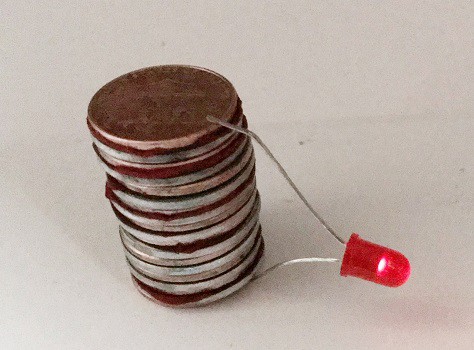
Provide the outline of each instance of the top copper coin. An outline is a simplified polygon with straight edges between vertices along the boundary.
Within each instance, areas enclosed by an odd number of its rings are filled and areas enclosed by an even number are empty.
[[[207,115],[212,115],[224,121],[230,121],[236,110],[238,98],[236,91],[230,82],[221,75],[203,68],[179,65],[166,65],[146,68],[125,74],[104,85],[93,97],[88,107],[88,118],[93,128],[110,140],[122,144],[144,148],[155,146],[168,148],[188,146],[204,135],[217,129],[218,125],[213,124],[206,120]]]

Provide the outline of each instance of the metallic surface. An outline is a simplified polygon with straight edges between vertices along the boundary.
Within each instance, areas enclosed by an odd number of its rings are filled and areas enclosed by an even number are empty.
[[[113,177],[127,188],[138,193],[149,195],[162,196],[182,196],[202,192],[215,187],[231,179],[250,163],[254,166],[255,160],[252,147],[248,151],[240,155],[226,168],[211,177],[206,178],[202,180],[178,186],[155,186],[151,183],[147,184],[137,184],[125,181],[130,179],[123,176],[117,173],[117,177],[111,176]]]
[[[178,308],[197,307],[206,305],[224,298],[236,292],[250,282],[254,276],[258,266],[258,263],[263,253],[264,247],[263,238],[259,253],[256,257],[253,265],[251,265],[249,269],[235,281],[224,288],[216,291],[210,291],[201,297],[194,298],[174,300],[168,296],[166,299],[161,297],[161,295],[156,295],[154,290],[132,277],[133,282],[139,292],[146,297],[157,304],[169,307]]]
[[[233,234],[232,236],[225,240],[214,245],[199,248],[199,241],[193,242],[197,246],[196,250],[189,252],[184,252],[177,249],[162,249],[165,247],[156,246],[147,244],[138,240],[134,237],[121,226],[120,230],[121,237],[124,247],[135,256],[141,260],[153,264],[163,266],[184,266],[198,264],[205,261],[209,261],[227,253],[236,247],[258,227],[258,222],[254,217],[249,217]]]
[[[113,157],[97,148],[98,155],[108,164],[115,167],[119,166],[124,167],[135,168],[145,170],[157,170],[170,168],[191,167],[196,164],[198,164],[204,160],[211,158],[223,150],[235,141],[235,139],[240,135],[231,134],[229,138],[226,139],[215,147],[211,148],[202,154],[181,160],[162,163],[141,163],[131,162]]]
[[[173,197],[153,197],[141,195],[115,188],[115,190],[111,184],[111,190],[122,202],[130,207],[140,210],[153,212],[156,211],[161,211],[165,212],[181,210],[190,210],[202,206],[209,205],[223,198],[228,195],[248,179],[250,175],[252,175],[254,171],[254,167],[248,167],[231,180],[213,189],[187,196]]]
[[[132,275],[143,283],[151,287],[167,293],[170,293],[178,295],[198,293],[207,290],[217,289],[233,281],[255,260],[259,248],[262,243],[262,239],[260,236],[248,254],[243,260],[242,262],[230,270],[213,278],[208,279],[192,283],[170,283],[164,282],[147,277],[138,272],[134,267],[129,264]]]
[[[198,147],[182,151],[170,152],[158,155],[145,157],[123,151],[117,150],[106,145],[94,137],[92,136],[93,144],[102,152],[118,160],[121,160],[133,163],[148,164],[154,164],[171,163],[184,160],[201,155],[210,151],[217,147],[227,140],[232,136],[236,135],[232,133],[226,133],[215,140]],[[242,119],[241,117],[236,125],[242,126]]]
[[[217,115],[225,121],[230,120],[237,106],[237,94],[231,83],[220,75],[209,70],[197,67],[177,65],[149,67],[125,74],[113,80],[100,89],[93,97],[88,108],[88,117],[91,123],[106,137],[116,142],[136,147],[157,145],[164,148],[175,148],[193,144],[198,138],[215,130],[217,126],[210,126],[206,119],[207,114]]]
[[[187,66],[162,66],[147,68],[124,75],[107,84],[95,94],[89,106],[87,123],[92,136],[93,148],[107,175],[106,195],[120,223],[119,232],[133,281],[142,294],[166,306],[197,306],[219,299],[235,291],[250,280],[263,253],[264,246],[259,220],[260,200],[256,185],[254,152],[250,141],[247,137],[227,128],[209,122],[205,117],[210,113],[218,114],[221,121],[245,128],[248,124],[233,86],[223,77],[205,69]]]
[[[99,161],[108,174],[123,183],[129,183],[138,186],[171,187],[188,184],[204,179],[218,173],[223,170],[228,166],[242,154],[245,159],[253,150],[249,147],[249,141],[242,143],[233,154],[222,161],[217,165],[203,170],[185,175],[169,178],[141,178],[135,176],[125,175],[116,170],[103,159],[99,159]]]
[[[191,244],[199,240],[205,240],[214,238],[222,235],[229,231],[240,227],[253,220],[257,220],[260,209],[260,200],[258,195],[254,203],[249,202],[240,209],[234,214],[228,218],[212,226],[193,231],[177,232],[169,232],[145,230],[136,226],[133,228],[130,222],[125,222],[126,217],[118,217],[121,226],[126,232],[135,237],[140,241],[154,245],[169,246],[178,245]]]
[[[158,279],[167,282],[177,282],[181,283],[198,281],[210,278],[221,274],[239,264],[248,253],[254,244],[260,227],[256,226],[251,232],[236,248],[214,259],[208,260],[200,264],[175,267],[171,267],[153,264],[141,260],[125,249],[125,253],[129,263],[140,273],[153,279]]]
[[[251,185],[227,203],[212,210],[193,216],[189,216],[167,220],[156,218],[151,218],[133,213],[118,204],[118,203],[111,201],[112,207],[125,216],[131,221],[137,225],[147,229],[153,230],[179,232],[183,231],[194,230],[204,227],[207,227],[228,217],[234,213],[247,202],[252,202],[256,199],[257,192],[254,184]]]

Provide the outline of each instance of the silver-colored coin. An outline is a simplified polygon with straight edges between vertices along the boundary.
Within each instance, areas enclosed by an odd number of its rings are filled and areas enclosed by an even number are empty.
[[[190,210],[212,204],[227,196],[245,182],[254,171],[254,167],[247,167],[234,178],[230,180],[226,183],[207,191],[186,196],[172,197],[166,197],[152,198],[141,195],[128,192],[117,189],[111,189],[114,194],[125,204],[130,207],[141,211],[152,212],[160,212],[171,213],[177,211],[181,211]]]
[[[147,157],[143,157],[122,151],[117,150],[104,144],[92,136],[93,143],[96,145],[99,150],[105,154],[118,160],[121,160],[132,163],[147,164],[158,164],[178,162],[186,160],[190,158],[196,157],[213,150],[229,139],[230,137],[236,135],[233,131],[232,133],[227,133],[213,141],[201,146],[194,148],[176,152],[171,151],[165,154]],[[237,125],[242,127],[242,119],[241,117]]]
[[[111,200],[112,206],[120,213],[136,225],[150,230],[178,232],[193,230],[209,226],[227,218],[241,208],[246,202],[254,200],[257,192],[254,180],[252,183],[236,196],[228,202],[218,207],[200,214],[191,216],[181,217],[169,220],[165,220],[145,217],[131,212],[117,203]]]
[[[107,163],[113,167],[117,167],[118,166],[131,168],[137,171],[158,171],[172,168],[177,169],[184,166],[192,166],[212,157],[222,151],[236,140],[240,135],[235,134],[217,147],[209,151],[198,156],[172,163],[134,163],[119,159],[116,158],[98,149],[99,154]]]
[[[171,246],[179,244],[191,244],[196,241],[209,239],[224,234],[229,231],[234,229],[241,225],[243,227],[251,222],[249,225],[253,226],[257,220],[260,209],[260,199],[258,195],[255,201],[247,203],[233,215],[226,219],[209,227],[190,232],[184,232],[171,235],[164,235],[159,232],[148,232],[134,228],[122,221],[120,221],[120,225],[127,233],[141,241],[152,245],[165,246]],[[167,259],[169,258],[163,255],[159,255],[160,258]]]
[[[236,283],[233,284],[221,291],[211,294],[200,299],[196,301],[192,301],[175,304],[166,303],[161,301],[157,299],[147,290],[137,283],[135,279],[132,279],[132,281],[139,292],[144,296],[153,302],[160,305],[173,308],[187,308],[204,306],[214,302],[222,299],[236,292],[242,288],[250,282],[254,276],[259,264],[253,267],[250,273]]]
[[[121,174],[121,173],[115,170],[108,164],[98,157],[99,162],[107,173],[111,176],[117,179],[120,183],[142,186],[164,187],[184,185],[185,184],[189,184],[212,176],[220,172],[228,166],[243,152],[252,152],[251,145],[249,140],[244,140],[239,146],[233,153],[233,154],[226,158],[216,165],[197,172],[175,177],[167,178],[140,178],[133,176]]]
[[[207,290],[217,289],[230,283],[234,280],[253,263],[257,255],[262,239],[260,236],[248,255],[243,259],[241,263],[230,270],[213,278],[193,283],[167,283],[147,277],[141,274],[129,263],[130,270],[133,276],[141,282],[151,287],[159,290],[163,292],[178,295],[185,295],[198,293]]]
[[[125,248],[141,260],[155,265],[166,266],[183,266],[194,265],[214,259],[227,253],[242,242],[258,226],[258,216],[250,217],[245,220],[244,224],[239,227],[235,234],[221,242],[211,246],[204,246],[191,252],[178,252],[162,249],[158,246],[152,246],[138,240],[121,227],[119,229],[122,242]]]
[[[126,249],[124,249],[127,258],[130,264],[139,272],[144,275],[153,279],[157,279],[165,282],[186,283],[199,281],[219,275],[239,264],[248,253],[253,246],[257,237],[259,228],[257,224],[250,234],[238,245],[233,247],[233,250],[215,259],[197,265],[174,267],[161,266],[142,261],[136,257]]]
[[[179,196],[199,193],[216,187],[232,178],[251,162],[252,168],[255,163],[255,159],[252,147],[248,147],[250,148],[240,155],[226,168],[220,172],[202,180],[178,186],[164,186],[142,185],[124,182],[113,176],[116,179],[127,188],[135,192],[147,195],[162,196]]]

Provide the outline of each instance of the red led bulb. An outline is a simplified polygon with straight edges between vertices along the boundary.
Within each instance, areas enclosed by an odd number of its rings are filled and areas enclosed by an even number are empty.
[[[400,286],[406,282],[410,275],[410,264],[407,258],[399,252],[361,239],[357,234],[353,233],[346,245],[346,250],[344,255],[340,272],[341,276],[352,276],[360,278],[383,285],[391,287],[396,287]]]

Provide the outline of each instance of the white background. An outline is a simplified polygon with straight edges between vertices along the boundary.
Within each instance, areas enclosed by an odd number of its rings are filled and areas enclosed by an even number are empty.
[[[0,349],[472,349],[474,341],[474,207],[473,2],[460,0],[422,1],[44,1],[1,0],[0,11]],[[105,177],[94,156],[85,122],[87,104],[95,91],[114,77],[143,66],[180,63],[204,66],[227,76],[237,88],[252,129],[264,139],[314,205],[346,240],[353,231],[368,239],[404,252],[412,262],[412,277],[404,287],[393,289],[338,275],[338,265],[325,264],[288,267],[246,287],[243,291],[209,307],[179,311],[160,307],[140,296],[131,283],[119,241],[116,221],[104,196]],[[303,207],[262,152],[258,151],[258,184],[263,200],[262,219],[267,252],[263,267],[291,258],[314,256],[340,257],[343,251]]]

